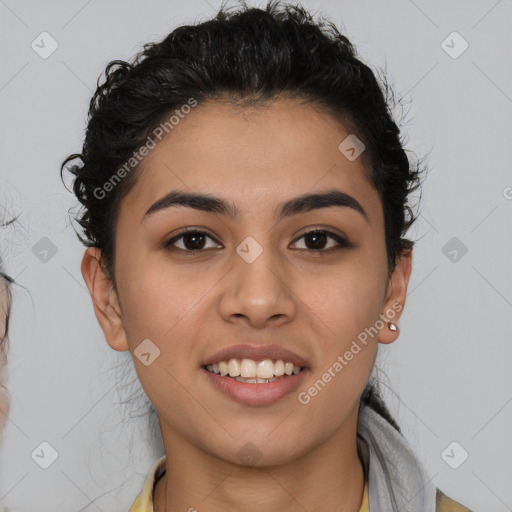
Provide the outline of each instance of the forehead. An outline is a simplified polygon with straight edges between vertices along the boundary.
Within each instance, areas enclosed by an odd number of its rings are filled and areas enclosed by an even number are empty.
[[[340,144],[351,135],[340,121],[314,106],[293,99],[280,99],[257,107],[243,108],[223,102],[208,102],[197,106],[179,121],[168,135],[147,155],[137,171],[139,175],[136,184],[123,202],[132,206],[150,203],[173,188],[188,189],[213,193],[245,202],[247,209],[261,207],[261,200],[281,202],[284,196],[296,195],[319,188],[336,187],[350,194],[362,196],[369,195],[378,199],[377,193],[369,181],[361,157],[350,161],[339,149]]]

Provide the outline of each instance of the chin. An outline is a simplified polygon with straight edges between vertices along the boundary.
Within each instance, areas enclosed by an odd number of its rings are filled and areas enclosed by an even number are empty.
[[[304,446],[298,447],[298,442],[301,437],[294,442],[288,437],[289,443],[284,447],[278,438],[272,443],[263,433],[261,437],[255,436],[243,436],[239,438],[230,438],[229,446],[221,447],[217,447],[209,453],[232,464],[248,467],[264,467],[285,465],[295,460],[309,450]],[[235,443],[236,448],[232,447]]]

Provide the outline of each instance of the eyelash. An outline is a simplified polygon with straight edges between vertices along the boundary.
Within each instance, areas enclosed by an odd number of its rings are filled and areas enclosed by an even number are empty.
[[[292,243],[294,243],[311,234],[324,234],[336,241],[338,245],[330,248],[317,250],[311,249],[297,249],[295,250],[307,251],[321,256],[331,252],[351,247],[351,244],[345,239],[339,235],[330,231],[316,228],[304,233]],[[188,234],[194,234],[205,235],[213,240],[217,243],[215,239],[210,235],[207,232],[196,229],[188,229],[181,232],[168,241],[164,243],[164,247],[170,251],[180,251],[194,255],[207,250],[205,249],[192,250],[178,248],[172,246],[174,243]]]

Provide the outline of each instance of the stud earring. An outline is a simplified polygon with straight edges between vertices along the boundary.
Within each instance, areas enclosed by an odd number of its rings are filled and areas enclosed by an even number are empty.
[[[388,327],[390,331],[396,331],[398,330],[398,326],[391,322],[388,322]]]

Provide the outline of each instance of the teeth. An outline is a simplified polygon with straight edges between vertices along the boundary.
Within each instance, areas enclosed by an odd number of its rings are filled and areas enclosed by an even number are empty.
[[[224,361],[220,362],[219,361],[219,365],[220,375],[223,376],[227,375],[229,372],[229,364]]]
[[[243,377],[250,378],[255,377],[257,376],[256,369],[256,362],[252,360],[248,359],[243,359],[241,363],[241,371],[240,375]]]
[[[274,375],[276,376],[280,376],[284,375],[284,371],[285,367],[284,363],[282,360],[278,360],[274,365]]]
[[[259,378],[250,378],[236,377],[235,380],[246,383],[266,383],[273,382],[279,380],[278,378],[271,378],[267,379]]]
[[[280,360],[273,361],[269,359],[258,361],[247,359],[240,360],[233,358],[229,360],[207,365],[206,367],[208,371],[223,376],[229,376],[241,382],[256,383],[263,383],[272,382],[279,379],[275,377],[289,376],[298,374],[303,368],[295,365],[293,363]]]
[[[235,377],[240,376],[241,372],[240,364],[238,360],[236,359],[230,359],[228,365],[228,372],[230,377]]]
[[[265,360],[258,363],[256,371],[257,375],[258,378],[265,379],[272,378],[274,375],[274,365],[272,361],[273,360]]]

